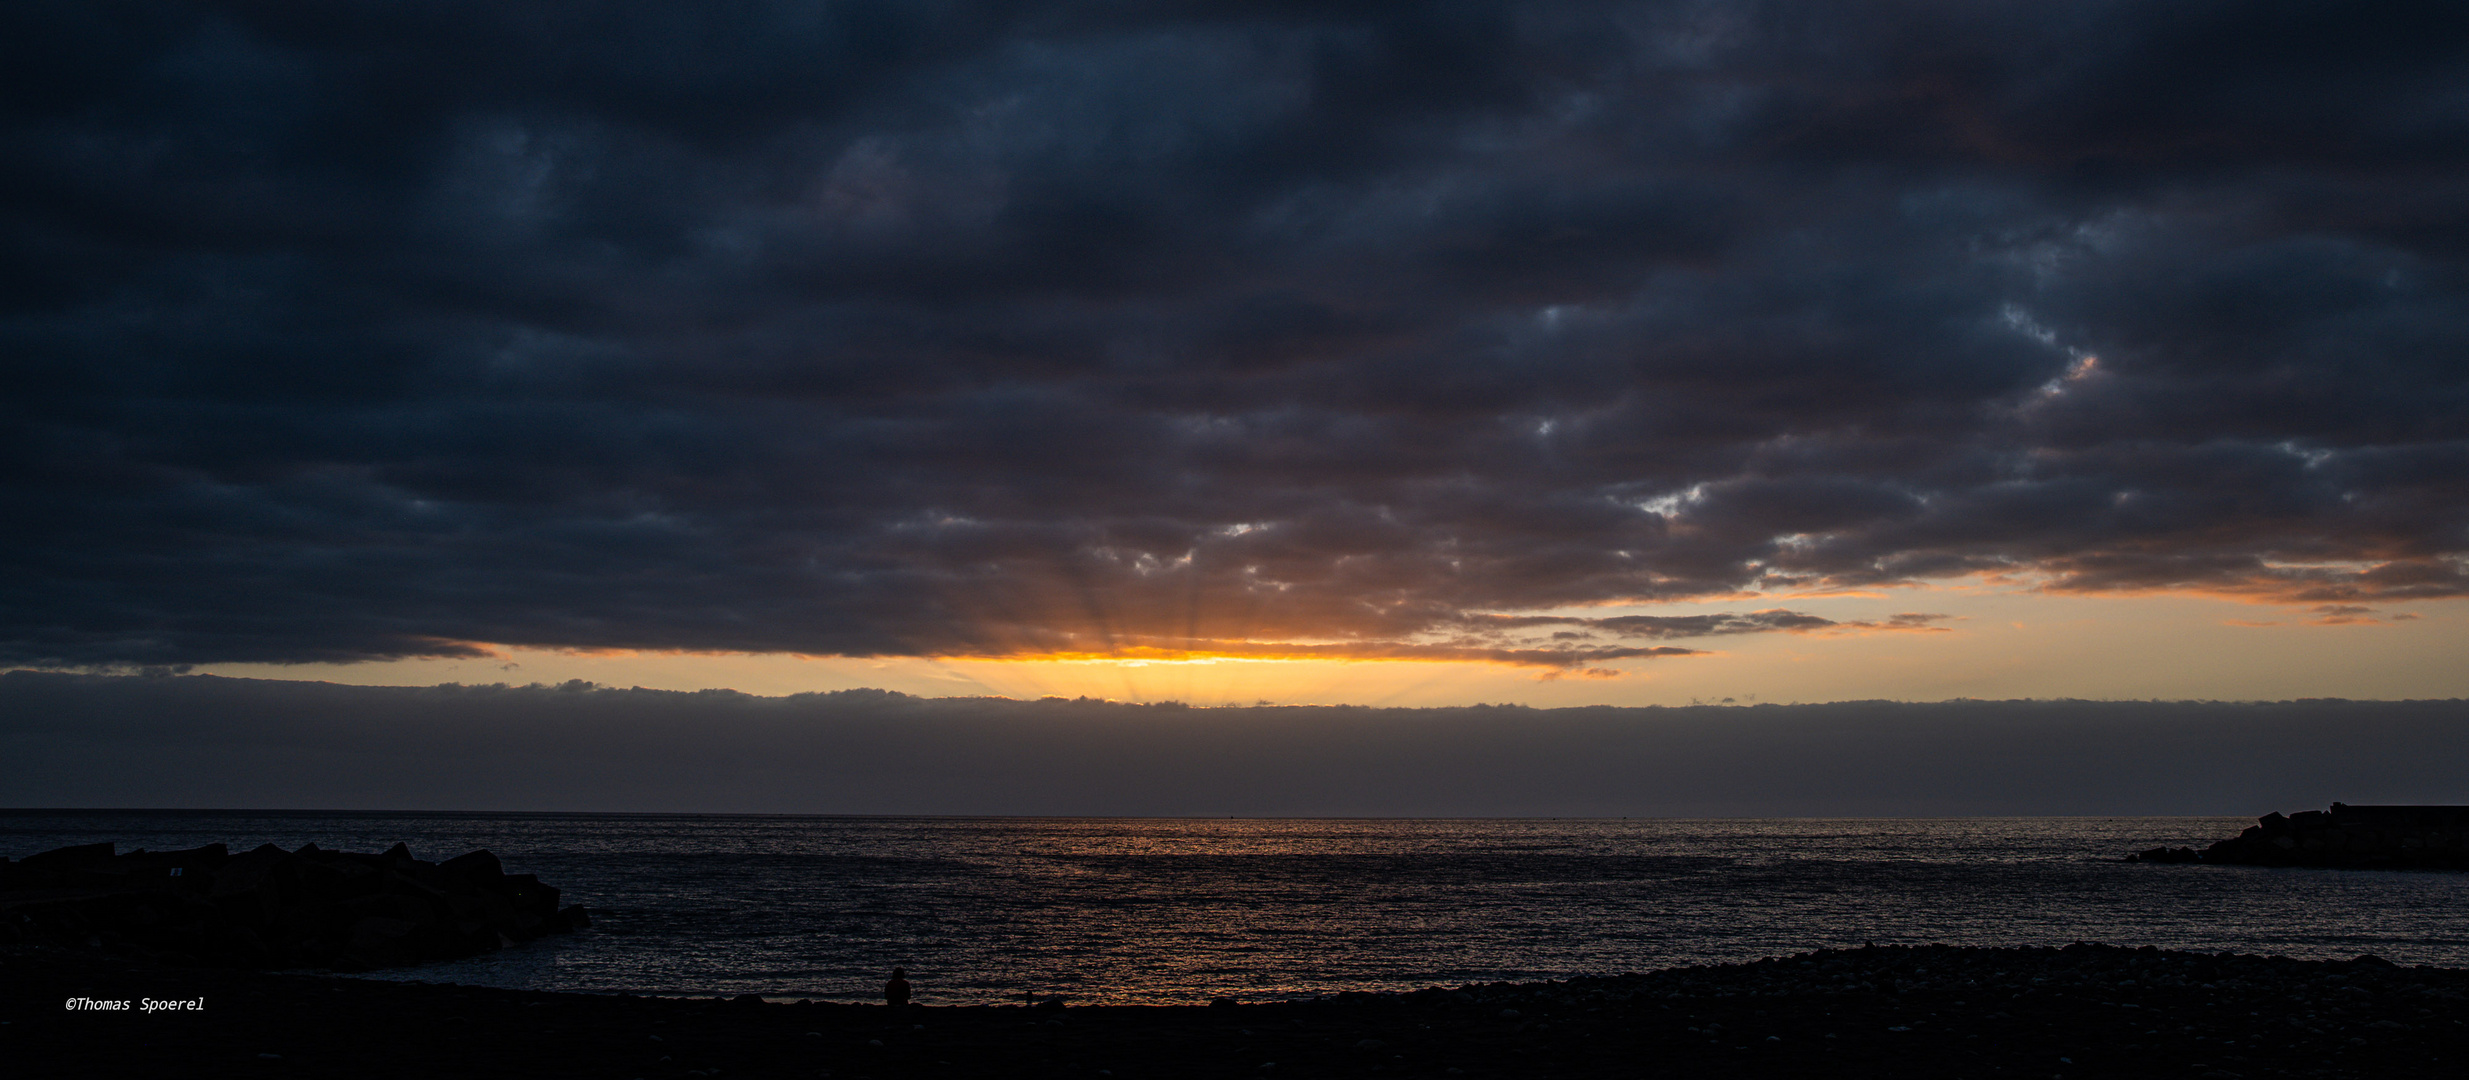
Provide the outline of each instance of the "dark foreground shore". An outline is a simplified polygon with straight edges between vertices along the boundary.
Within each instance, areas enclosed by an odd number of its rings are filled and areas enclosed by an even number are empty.
[[[111,967],[55,950],[18,949],[0,960],[0,1073],[13,1077],[190,1076],[761,1078],[1063,1077],[1114,1080],[1160,1077],[2455,1077],[2469,1074],[2469,970],[2397,967],[2374,959],[2314,962],[2079,945],[2061,949],[1870,948],[1648,974],[1223,1007],[902,1007],[562,994],[195,969]],[[67,1008],[75,999],[131,1003],[129,1012]],[[199,1007],[140,1012],[146,1002],[199,1002]]]

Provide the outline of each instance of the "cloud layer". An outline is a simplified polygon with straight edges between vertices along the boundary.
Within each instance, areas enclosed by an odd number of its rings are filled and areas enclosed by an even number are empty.
[[[2074,592],[2205,591],[2355,620],[2388,603],[2469,593],[2469,15],[2457,4],[1698,2],[1633,4],[10,4],[0,33],[0,662],[96,665],[357,659],[470,652],[474,643],[873,655],[1177,652],[1490,658],[1560,667],[1684,652],[1686,636],[1820,629],[1781,609],[1682,624],[1483,621],[1580,605],[1883,586],[1968,575]]]
[[[924,699],[867,690],[766,699],[727,691],[682,692],[555,687],[367,687],[206,677],[113,677],[13,672],[0,680],[0,806],[961,814],[1373,816],[1894,816],[2034,814],[2256,814],[2351,802],[2469,803],[2469,783],[2455,766],[2469,751],[2469,705],[2460,701],[2223,703],[1975,702],[1580,709],[1288,707],[1200,709],[1076,700]]]

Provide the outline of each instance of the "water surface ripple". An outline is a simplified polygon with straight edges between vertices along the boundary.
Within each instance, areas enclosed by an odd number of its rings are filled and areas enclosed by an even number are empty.
[[[1871,943],[2062,944],[2073,940],[2338,958],[2369,951],[2398,962],[2469,966],[2469,875],[2124,864],[2122,852],[2231,836],[2247,819],[2103,818],[1836,820],[1378,820],[883,818],[414,813],[0,812],[0,851],[15,856],[98,839],[163,850],[212,842],[379,850],[400,840],[431,860],[486,846],[595,911],[593,930],[480,958],[389,973],[385,977],[537,989],[864,998],[900,963],[930,1004],[1018,1001],[1024,993],[1059,994],[1077,1002],[1184,1003],[1634,971]]]

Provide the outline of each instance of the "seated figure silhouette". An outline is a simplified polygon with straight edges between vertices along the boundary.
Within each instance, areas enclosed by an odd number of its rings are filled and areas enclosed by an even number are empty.
[[[887,1005],[900,1006],[909,1004],[911,996],[910,986],[905,977],[905,969],[896,967],[892,970],[890,980],[884,985],[884,997]]]

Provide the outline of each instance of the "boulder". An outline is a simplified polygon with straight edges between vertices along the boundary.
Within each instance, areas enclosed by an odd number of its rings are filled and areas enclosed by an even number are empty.
[[[63,847],[28,856],[17,864],[26,868],[54,872],[86,868],[107,864],[115,858],[116,842],[104,842],[95,844]]]
[[[468,879],[481,886],[492,886],[505,875],[497,857],[486,849],[478,849],[438,864],[438,869],[445,873]]]

